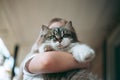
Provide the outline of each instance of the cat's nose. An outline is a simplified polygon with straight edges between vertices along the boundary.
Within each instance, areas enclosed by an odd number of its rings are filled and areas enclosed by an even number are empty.
[[[59,39],[58,42],[61,43],[62,41],[63,40]]]

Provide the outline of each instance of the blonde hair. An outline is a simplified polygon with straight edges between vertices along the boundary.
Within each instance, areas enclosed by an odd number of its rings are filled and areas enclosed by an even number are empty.
[[[50,20],[48,24],[48,28],[52,23],[57,22],[61,22],[65,24],[68,22],[68,21],[62,18],[54,18]]]

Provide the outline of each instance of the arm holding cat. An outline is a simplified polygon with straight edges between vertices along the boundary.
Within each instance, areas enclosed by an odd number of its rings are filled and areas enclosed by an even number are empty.
[[[42,54],[36,54],[35,58],[34,56],[33,59],[31,61],[27,62],[26,66],[27,70],[31,73],[47,73],[60,72],[69,70],[79,68],[84,68],[88,66],[90,64],[88,63],[80,63],[76,62],[72,55],[65,52],[56,51],[52,51],[50,52],[46,52]]]

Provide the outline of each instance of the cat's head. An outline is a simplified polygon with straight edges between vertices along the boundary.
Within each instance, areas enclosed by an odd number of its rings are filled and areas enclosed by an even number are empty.
[[[61,49],[67,47],[72,43],[77,41],[77,39],[75,31],[73,27],[72,26],[72,22],[70,22],[72,21],[68,22],[65,26],[52,28],[50,29],[46,26],[42,26],[42,33],[44,33],[43,37],[44,35],[44,42],[47,42],[51,44],[51,46],[53,46],[55,48],[60,48]]]

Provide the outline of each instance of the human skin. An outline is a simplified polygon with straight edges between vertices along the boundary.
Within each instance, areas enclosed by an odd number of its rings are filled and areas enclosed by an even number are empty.
[[[72,54],[66,52],[56,51],[51,51],[47,52],[41,53],[36,54],[36,56],[32,58],[28,63],[27,61],[26,67],[30,73],[38,73],[36,74],[41,73],[48,73],[61,72],[73,69],[82,68],[87,68],[89,65],[89,63],[79,63],[76,61],[75,60],[72,55]],[[64,26],[65,24],[61,22],[56,22],[52,23],[49,27],[50,28]]]
[[[52,51],[50,52],[45,52],[40,54],[36,54],[36,55],[30,62],[28,67],[29,71],[29,72],[34,73],[48,73],[61,72],[73,69],[82,68],[83,68],[87,67],[89,63],[79,63],[76,61],[75,60],[72,55],[65,52],[57,51]]]

